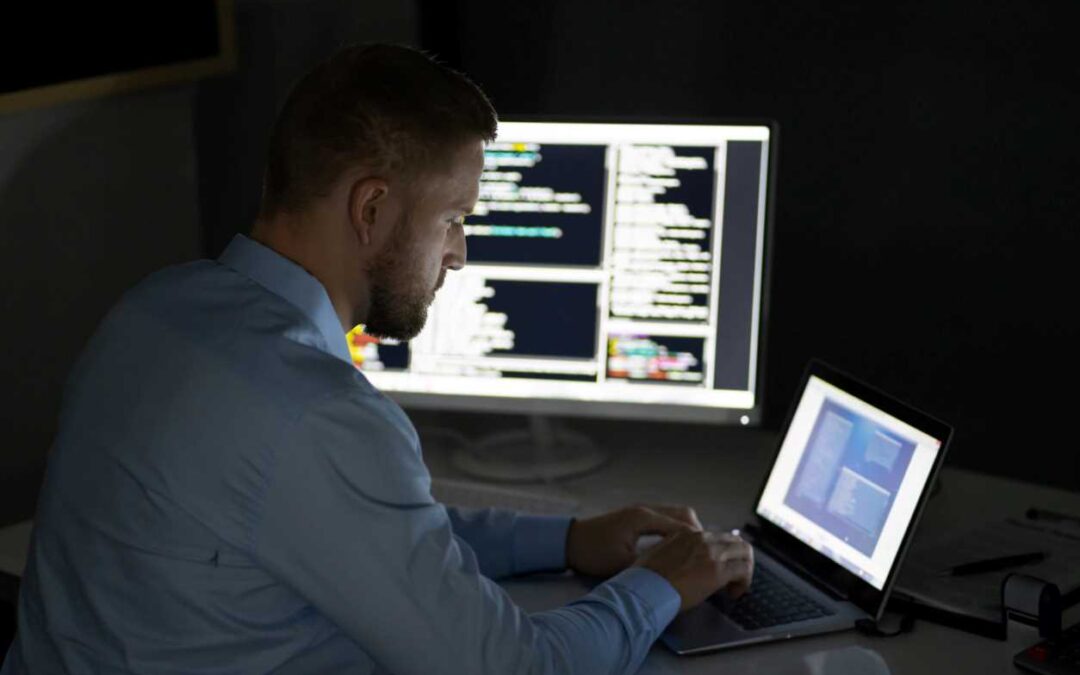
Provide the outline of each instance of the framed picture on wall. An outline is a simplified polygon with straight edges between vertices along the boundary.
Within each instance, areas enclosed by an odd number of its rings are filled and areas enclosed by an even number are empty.
[[[158,3],[76,3],[59,6],[39,3],[20,7],[15,16],[4,17],[17,39],[5,42],[4,66],[0,71],[0,113],[53,105],[68,101],[105,96],[232,72],[236,65],[235,0],[188,0]]]

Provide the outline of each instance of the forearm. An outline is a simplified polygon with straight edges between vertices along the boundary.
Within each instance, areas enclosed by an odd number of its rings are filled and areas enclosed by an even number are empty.
[[[447,512],[455,535],[470,546],[476,554],[482,574],[493,579],[534,572],[563,570],[567,567],[566,552],[567,533],[572,519],[568,516],[538,516],[497,509],[465,509],[447,506]]]
[[[588,675],[632,673],[639,668],[659,634],[677,613],[681,600],[673,587],[655,572],[642,568],[627,569],[565,607],[534,613],[519,608],[505,590],[479,571],[479,562],[470,547],[461,546],[441,508],[371,501],[356,492],[347,499],[360,520],[344,531],[364,530],[365,539],[333,537],[308,525],[312,522],[326,522],[346,511],[344,502],[310,500],[305,490],[268,512],[259,537],[259,558],[269,572],[284,581],[352,639],[367,654],[393,672],[409,675],[521,673],[531,675]]]

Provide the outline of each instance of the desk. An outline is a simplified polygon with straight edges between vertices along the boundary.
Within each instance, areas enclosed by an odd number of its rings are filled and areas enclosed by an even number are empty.
[[[598,512],[636,502],[683,503],[695,508],[704,523],[736,527],[746,521],[775,451],[775,433],[747,430],[709,430],[675,440],[667,447],[658,444],[652,434],[605,432],[603,445],[614,455],[610,464],[592,475],[549,486],[521,487],[542,494],[573,497],[583,505],[585,512]],[[639,673],[651,675],[722,673],[732,675],[747,673],[893,675],[1023,673],[1012,664],[1012,655],[1038,640],[1036,629],[1011,624],[1009,641],[996,641],[924,621],[917,621],[913,633],[893,638],[869,638],[852,631],[688,657],[678,657],[657,643]],[[941,474],[941,491],[930,500],[918,531],[931,533],[971,527],[977,524],[1019,514],[1032,505],[1070,513],[1080,513],[1080,495],[947,467]],[[556,608],[576,599],[589,590],[583,581],[570,575],[510,579],[502,584],[517,602],[530,611]],[[462,479],[440,447],[425,447],[425,459],[434,476]],[[1080,613],[1072,609],[1066,616],[1066,625],[1080,621]]]
[[[554,485],[525,488],[540,494],[569,496],[581,502],[587,512],[599,512],[633,503],[683,503],[694,507],[705,523],[732,526],[744,523],[774,453],[774,434],[747,430],[708,430],[658,444],[654,435],[607,429],[602,444],[614,455],[611,463],[595,474]],[[895,638],[876,639],[849,632],[776,643],[692,657],[678,657],[657,643],[640,671],[642,675],[772,673],[797,675],[891,675],[1021,673],[1010,663],[1014,653],[1038,640],[1034,629],[1012,624],[1008,642],[995,641],[920,620],[912,633]],[[955,469],[943,470],[941,492],[930,501],[919,532],[954,530],[1020,513],[1032,505],[1065,512],[1080,512],[1080,495]],[[585,582],[569,574],[534,576],[504,581],[503,585],[518,604],[531,611],[557,608],[588,592]],[[29,522],[0,529],[0,570],[21,573],[29,538]],[[425,447],[425,459],[434,476],[462,479],[437,443]],[[1066,615],[1067,625],[1080,619],[1075,608]]]

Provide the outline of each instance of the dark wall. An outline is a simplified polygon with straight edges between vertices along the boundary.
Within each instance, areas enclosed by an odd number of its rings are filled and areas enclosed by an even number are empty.
[[[423,46],[469,74],[489,93],[500,113],[732,117],[764,115],[780,122],[780,149],[771,313],[766,358],[767,425],[779,425],[806,361],[817,355],[957,425],[950,463],[1080,490],[1071,422],[1078,322],[1071,297],[1080,173],[1080,63],[1072,40],[1078,16],[1074,3],[777,3],[688,0],[669,2],[570,0],[510,4],[494,0],[457,0],[421,3]]]
[[[0,304],[3,327],[0,362],[0,526],[32,516],[67,374],[102,316],[127,288],[155,269],[199,256],[196,178],[192,128],[194,85],[182,84],[0,115],[0,267],[3,271]]]
[[[236,9],[238,67],[234,77],[206,81],[199,86],[195,122],[198,165],[200,225],[206,257],[217,257],[237,232],[248,232],[258,212],[268,140],[276,115],[296,80],[316,64],[349,43],[390,42],[416,46],[418,39],[417,6],[413,0],[399,0],[389,3],[378,0],[239,0]]]
[[[397,2],[388,8],[376,0],[237,0],[236,15],[239,61],[236,73],[191,84],[171,85],[0,114],[0,266],[3,270],[0,305],[4,328],[0,357],[0,526],[32,516],[54,431],[63,387],[71,366],[104,314],[126,289],[157,268],[219,252],[235,232],[247,230],[257,210],[266,139],[276,111],[296,76],[343,43],[379,40],[416,43],[416,8],[412,2]],[[43,64],[17,64],[13,78],[42,81]],[[103,45],[94,60],[110,53],[110,45]],[[125,55],[135,61],[145,56],[133,53]]]

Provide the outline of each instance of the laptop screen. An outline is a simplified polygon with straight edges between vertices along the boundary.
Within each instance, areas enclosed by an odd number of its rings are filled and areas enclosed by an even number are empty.
[[[925,486],[944,442],[873,406],[815,375],[809,376],[756,509],[757,515],[771,522],[880,590],[884,588]]]

